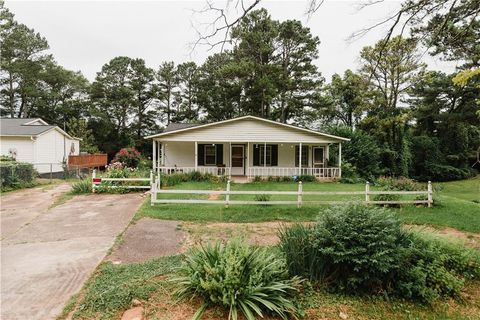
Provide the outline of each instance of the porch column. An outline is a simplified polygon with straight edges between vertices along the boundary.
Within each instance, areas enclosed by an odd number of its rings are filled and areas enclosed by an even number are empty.
[[[157,148],[157,143],[155,139],[152,139],[152,149],[153,147],[152,154],[152,161],[153,171],[156,172],[157,168],[157,153],[156,146]]]
[[[338,153],[339,151],[338,158],[339,174],[339,178],[341,178],[341,173],[342,157],[341,159],[342,153],[342,145],[340,142],[339,144]]]
[[[194,167],[196,172],[198,168],[198,141],[195,141],[194,146],[195,147],[194,154],[195,155],[194,158]]]
[[[302,161],[302,144],[300,141],[299,146],[299,175],[301,175]]]
[[[249,144],[251,143],[247,142],[246,145],[246,150],[244,164],[245,162],[245,173],[248,178],[249,175],[249,148],[250,150]]]
[[[166,142],[161,143],[161,161],[160,165],[165,166],[166,162],[165,164],[165,152],[166,148],[165,143]]]
[[[230,178],[232,174],[232,145],[230,141],[229,143],[229,174]]]

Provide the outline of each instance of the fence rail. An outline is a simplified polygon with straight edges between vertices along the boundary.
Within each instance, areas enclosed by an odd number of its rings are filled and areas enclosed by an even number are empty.
[[[149,185],[109,185],[108,188],[121,188],[136,189],[140,189],[153,190],[152,186],[154,185],[154,179],[152,170],[149,178],[112,178],[96,177],[96,170],[93,170],[92,177],[92,192],[95,193],[95,189],[102,185],[103,182],[149,182]]]
[[[304,204],[350,204],[354,203],[363,204],[426,204],[429,208],[433,203],[433,194],[431,182],[429,181],[427,186],[427,190],[409,191],[370,191],[370,185],[367,181],[364,191],[303,191],[302,182],[299,182],[297,191],[270,191],[266,190],[246,191],[235,191],[231,190],[231,184],[228,180],[226,190],[193,190],[161,189],[157,183],[152,183],[151,198],[151,205],[158,204],[223,204],[227,207],[231,204],[244,204],[248,205],[253,204],[259,205],[286,204],[296,205],[300,207]],[[297,196],[297,200],[252,201],[229,200],[231,195],[259,195],[257,194],[268,195],[288,195]],[[225,200],[182,199],[158,199],[158,194],[198,194],[202,195],[206,194],[225,195]],[[304,195],[315,195],[319,196],[332,195],[364,195],[365,200],[303,200]],[[370,200],[370,195],[425,195],[427,199],[413,200]]]

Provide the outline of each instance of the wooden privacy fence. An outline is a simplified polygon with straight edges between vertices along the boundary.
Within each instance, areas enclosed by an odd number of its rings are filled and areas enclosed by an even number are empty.
[[[97,177],[96,170],[93,170],[92,177],[92,192],[95,193],[95,189],[102,185],[103,182],[128,182],[126,183],[133,182],[149,182],[149,185],[124,185],[126,184],[118,185],[108,185],[108,188],[119,188],[136,189],[140,189],[153,190],[154,180],[152,170],[149,178],[111,178]]]
[[[68,164],[69,166],[85,168],[89,168],[102,167],[107,165],[107,154],[88,154],[84,155],[70,155],[68,159]]]
[[[295,204],[300,207],[304,204],[351,204],[355,203],[360,204],[427,204],[429,208],[433,203],[433,194],[431,182],[428,182],[427,190],[413,191],[370,191],[370,185],[367,181],[364,191],[303,191],[302,182],[299,182],[297,191],[267,191],[263,190],[247,191],[232,191],[230,181],[227,182],[226,190],[168,190],[159,188],[160,183],[152,183],[151,198],[151,205],[158,204],[223,204],[227,207],[232,204],[261,205],[284,204]],[[230,195],[277,195],[296,196],[297,200],[283,200],[265,201],[257,200],[253,201],[245,200],[230,200]],[[192,194],[225,195],[225,200],[181,199],[158,199],[158,194]],[[363,195],[365,200],[303,200],[304,195],[316,195],[320,196],[333,195]],[[424,195],[427,199],[413,200],[371,200],[370,195]]]

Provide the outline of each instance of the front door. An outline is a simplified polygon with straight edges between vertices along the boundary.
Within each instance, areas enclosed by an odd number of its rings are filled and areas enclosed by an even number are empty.
[[[234,175],[244,175],[244,146],[242,145],[232,145],[231,148],[231,174]]]
[[[313,167],[323,167],[324,165],[324,147],[314,147],[313,150]]]

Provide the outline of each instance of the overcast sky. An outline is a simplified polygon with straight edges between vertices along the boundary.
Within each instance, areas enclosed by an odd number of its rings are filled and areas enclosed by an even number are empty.
[[[82,72],[89,80],[93,80],[103,64],[115,57],[123,55],[135,58],[143,58],[150,67],[157,68],[164,61],[172,61],[179,63],[190,60],[201,64],[212,51],[208,52],[207,48],[199,47],[192,53],[189,45],[196,40],[196,33],[192,25],[200,27],[201,23],[209,20],[208,16],[193,13],[192,10],[200,10],[205,7],[205,1],[50,1],[6,1],[6,5],[15,15],[17,20],[36,30],[46,37],[50,45],[50,50],[59,64],[69,69]],[[295,19],[299,20],[311,29],[312,33],[320,38],[319,58],[316,62],[324,77],[329,80],[332,74],[341,73],[348,68],[357,69],[359,50],[366,45],[372,45],[381,38],[385,30],[379,29],[352,43],[347,40],[351,33],[380,20],[399,7],[400,1],[386,1],[369,8],[358,11],[359,1],[340,1],[326,0],[320,9],[308,20],[304,13],[307,5],[307,1],[262,1],[262,6],[267,8],[273,18],[278,20]],[[453,71],[453,66],[432,58],[426,55],[425,60],[431,69],[440,69],[446,71]],[[222,7],[222,1],[217,5]]]

